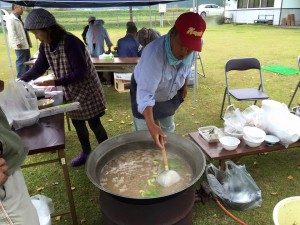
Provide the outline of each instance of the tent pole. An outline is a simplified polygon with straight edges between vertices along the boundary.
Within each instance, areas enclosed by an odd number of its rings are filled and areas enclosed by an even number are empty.
[[[194,65],[194,82],[193,86],[194,90],[194,105],[196,105],[196,98],[198,86],[198,76],[197,61],[198,55],[199,53],[195,51],[194,54],[194,62],[195,60]]]
[[[12,79],[13,80],[15,80],[14,71],[13,71],[11,59],[10,52],[8,45],[7,37],[6,35],[6,31],[4,25],[2,15],[2,11],[0,14],[0,19],[2,27],[3,34],[6,50],[8,58],[9,65],[11,73]],[[0,12],[2,8],[1,3],[0,1]]]
[[[130,21],[133,21],[132,8],[132,6],[129,6],[129,11],[130,17]]]
[[[279,26],[282,25],[281,22],[282,13],[283,3],[284,0],[281,0],[281,2],[280,11],[278,24]]]
[[[152,28],[152,18],[151,5],[149,5],[150,17],[150,28]]]

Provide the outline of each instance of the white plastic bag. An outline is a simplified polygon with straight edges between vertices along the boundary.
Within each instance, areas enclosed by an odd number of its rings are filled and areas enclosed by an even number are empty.
[[[250,105],[252,106],[247,107],[242,113],[245,119],[246,119],[246,123],[245,126],[250,126],[259,128],[263,130],[267,129],[266,128],[266,126],[264,118],[264,112],[262,109],[255,105]]]
[[[54,211],[54,206],[52,201],[53,200],[43,195],[36,195],[31,197],[31,200],[37,211],[39,219],[40,225],[51,225],[51,213],[55,212]]]
[[[207,165],[206,170],[206,174],[208,182],[212,190],[224,204],[233,209],[242,211],[252,209],[261,206],[262,200],[261,191],[251,176],[246,170],[245,166],[236,165],[233,161],[229,160],[225,162],[226,170],[222,171],[217,168],[211,163]]]
[[[35,92],[32,86],[22,81],[11,81],[7,86],[1,94],[0,105],[4,112],[10,124],[12,124],[15,129],[19,129],[23,127],[32,125],[38,121],[39,117],[39,112]]]
[[[231,133],[242,134],[243,128],[245,126],[246,120],[240,110],[233,105],[229,105],[226,110],[224,116],[224,129],[227,133]]]
[[[280,140],[280,143],[284,145],[286,148],[291,144],[299,140],[300,134],[300,117],[291,114],[289,110],[285,104],[272,100],[262,100],[262,108],[264,112],[266,124],[266,129],[267,133],[277,136]]]

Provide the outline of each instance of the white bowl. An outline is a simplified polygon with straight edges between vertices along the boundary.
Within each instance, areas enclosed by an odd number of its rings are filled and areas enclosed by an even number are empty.
[[[260,140],[254,140],[247,138],[249,137],[243,136],[243,138],[247,146],[248,145],[250,147],[257,147],[261,145],[261,144],[264,140],[264,138]]]
[[[247,137],[248,140],[251,140],[255,142],[260,142],[261,140],[263,141],[266,135],[265,131],[264,131],[261,129],[256,127],[246,126],[243,129],[243,137]]]
[[[225,137],[221,137],[220,140],[219,140],[225,150],[233,150],[237,148],[240,143],[240,140],[238,138],[229,136],[223,136]]]
[[[269,144],[274,144],[280,141],[281,140],[277,137],[273,135],[266,135],[265,139],[264,140]]]

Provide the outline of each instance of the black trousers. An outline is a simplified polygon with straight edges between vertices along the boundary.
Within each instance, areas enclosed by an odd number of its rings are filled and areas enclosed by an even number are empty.
[[[100,117],[98,116],[97,116],[87,120],[79,120],[72,119],[72,122],[74,126],[77,133],[77,135],[81,144],[82,150],[83,152],[90,153],[91,149],[91,146],[89,137],[89,133],[86,125],[86,121],[88,122],[90,128],[93,132],[95,135],[98,142],[99,143],[100,143],[108,139],[108,137],[106,131],[101,123]]]

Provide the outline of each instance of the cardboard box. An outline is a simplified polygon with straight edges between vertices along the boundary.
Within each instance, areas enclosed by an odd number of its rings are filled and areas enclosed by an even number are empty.
[[[114,79],[123,80],[125,80],[130,81],[131,79],[132,73],[114,73]]]
[[[115,89],[120,93],[127,92],[131,91],[130,90],[130,81],[126,80],[115,79],[114,82]]]

